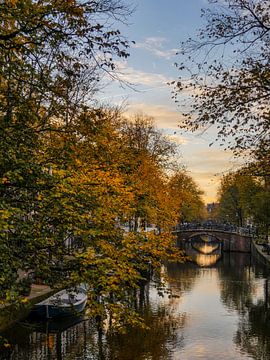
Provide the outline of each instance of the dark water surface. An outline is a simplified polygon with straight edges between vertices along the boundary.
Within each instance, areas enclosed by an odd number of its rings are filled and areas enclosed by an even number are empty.
[[[178,297],[159,297],[153,283],[145,289],[144,306],[144,315],[146,323],[151,327],[149,331],[134,330],[125,335],[109,336],[98,334],[93,321],[80,319],[67,319],[57,323],[46,323],[36,330],[29,324],[18,324],[6,334],[12,344],[12,349],[8,355],[0,354],[0,359],[25,360],[65,359],[76,360],[105,360],[109,359],[130,360],[159,360],[163,359],[196,360],[234,360],[243,359],[270,360],[270,272],[254,263],[248,254],[226,254],[214,265],[210,267],[204,266],[213,263],[206,257],[214,255],[202,255],[199,260],[200,266],[194,264],[170,265],[164,268],[164,274],[169,275],[168,285]]]

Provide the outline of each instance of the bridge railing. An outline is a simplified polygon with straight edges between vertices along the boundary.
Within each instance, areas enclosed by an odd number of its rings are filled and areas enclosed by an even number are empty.
[[[184,224],[179,224],[175,226],[174,231],[196,230],[214,230],[228,232],[233,233],[237,233],[242,235],[257,236],[258,232],[256,228],[250,226],[244,227],[239,227],[229,224],[207,223],[182,223]]]

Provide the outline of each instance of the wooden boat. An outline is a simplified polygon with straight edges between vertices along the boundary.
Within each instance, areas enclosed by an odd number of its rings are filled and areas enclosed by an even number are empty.
[[[35,316],[48,319],[58,317],[77,314],[82,312],[86,306],[87,300],[87,289],[83,286],[79,286],[72,290],[63,290],[58,292],[50,297],[39,303],[35,305],[31,312],[31,316]]]

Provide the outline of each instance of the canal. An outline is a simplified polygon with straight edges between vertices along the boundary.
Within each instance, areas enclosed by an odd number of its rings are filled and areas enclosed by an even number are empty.
[[[209,260],[208,255],[202,255],[198,261],[200,266],[193,263],[166,265],[163,270],[164,277],[174,296],[167,295],[160,297],[153,281],[146,286],[143,300],[143,315],[149,330],[132,330],[124,334],[98,334],[94,322],[88,319],[67,319],[54,323],[35,324],[26,322],[18,324],[4,334],[11,343],[11,348],[1,353],[0,359],[33,360],[55,359],[98,360],[116,359],[121,360],[165,360],[169,359],[192,360],[201,359],[205,360],[270,359],[270,298],[269,271],[253,261],[249,254],[237,253],[226,253],[215,263]]]

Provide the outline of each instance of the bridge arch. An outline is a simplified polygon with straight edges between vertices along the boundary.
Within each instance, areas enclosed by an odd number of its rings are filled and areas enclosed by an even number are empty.
[[[189,242],[192,237],[204,235],[213,236],[219,240],[222,244],[223,251],[234,252],[251,252],[251,247],[252,237],[249,235],[240,234],[235,232],[230,232],[222,230],[212,229],[180,229],[173,232],[177,235],[177,246],[184,247],[186,242]]]
[[[223,241],[222,238],[221,238],[216,234],[214,234],[208,231],[198,231],[200,232],[196,232],[189,234],[189,235],[187,239],[189,240],[197,236],[204,236],[204,235],[213,237],[219,241],[221,242]]]

